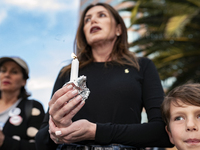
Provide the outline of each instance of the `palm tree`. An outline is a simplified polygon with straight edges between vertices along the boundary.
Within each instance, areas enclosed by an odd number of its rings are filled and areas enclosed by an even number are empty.
[[[134,3],[134,7],[125,9],[127,11],[131,12],[131,25],[129,29],[136,25],[142,25],[145,27],[146,31],[139,39],[130,43],[130,47],[138,46],[136,53],[143,53],[147,57],[151,58],[155,64],[159,73],[161,80],[166,81],[172,78],[176,80],[168,87],[168,91],[177,86],[189,82],[200,82],[200,20],[200,0],[126,0],[122,2],[130,1]]]

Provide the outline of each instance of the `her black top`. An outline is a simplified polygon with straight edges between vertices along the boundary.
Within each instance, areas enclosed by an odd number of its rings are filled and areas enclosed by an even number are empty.
[[[79,70],[79,76],[84,75],[87,77],[87,86],[90,90],[90,95],[82,109],[74,116],[73,121],[81,119],[86,119],[91,122],[97,123],[97,127],[95,141],[84,141],[80,143],[85,144],[108,144],[115,143],[119,144],[130,145],[137,147],[171,147],[172,145],[169,141],[168,135],[165,131],[165,125],[161,118],[160,107],[164,97],[164,93],[161,84],[157,71],[152,61],[146,58],[139,58],[140,71],[133,67],[126,65],[121,65],[114,63],[109,63],[106,65],[103,63],[94,62]],[[47,113],[41,129],[36,137],[38,149],[50,149],[55,145],[51,139],[49,139],[48,128],[48,120],[49,114]],[[54,86],[53,93],[63,86],[64,83],[69,81],[70,75],[69,73],[61,77],[58,76]],[[141,113],[144,106],[148,117],[148,123],[141,124]],[[43,139],[46,138],[45,141],[39,142],[39,140]]]

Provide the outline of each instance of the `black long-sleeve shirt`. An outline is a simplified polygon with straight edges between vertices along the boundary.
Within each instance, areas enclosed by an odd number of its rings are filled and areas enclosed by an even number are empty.
[[[3,142],[3,144],[0,148],[0,150],[35,150],[35,137],[36,133],[39,129],[41,125],[44,118],[45,113],[43,107],[41,103],[35,100],[29,100],[32,101],[32,107],[30,107],[30,116],[27,116],[26,108],[24,108],[28,106],[26,104],[28,100],[29,99],[24,99],[15,107],[17,108],[20,110],[21,110],[17,116],[23,119],[22,120],[20,123],[19,119],[16,119],[15,119],[14,123],[11,121],[9,120],[12,119],[12,116],[10,116],[5,124],[4,129],[3,127],[3,132],[5,136],[5,138]],[[16,122],[16,120],[18,120],[19,124],[15,124]]]
[[[94,62],[79,70],[79,76],[83,75],[87,76],[87,86],[91,92],[83,108],[74,116],[73,121],[81,119],[86,119],[91,122],[97,123],[97,127],[95,140],[92,144],[108,144],[115,143],[140,147],[170,147],[172,146],[166,133],[164,127],[165,125],[161,118],[160,107],[164,97],[164,95],[160,80],[156,69],[152,61],[146,58],[140,58],[139,61],[140,68],[139,72],[135,67],[125,65],[113,64],[108,63],[105,67],[105,63],[98,62]],[[46,137],[46,141],[38,143],[38,150],[40,146],[44,148],[48,145],[52,148],[52,141],[48,137],[48,118],[49,114],[47,113],[43,126],[36,139],[38,141],[42,138]],[[60,78],[58,77],[54,86],[53,93],[63,86],[64,83],[69,81],[69,74],[67,74]],[[148,123],[141,124],[141,113],[144,106],[148,117]],[[82,142],[86,144],[88,142]]]

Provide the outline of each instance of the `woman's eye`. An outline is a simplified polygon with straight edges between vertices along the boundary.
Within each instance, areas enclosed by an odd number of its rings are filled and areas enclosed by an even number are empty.
[[[106,15],[102,13],[101,12],[100,17],[105,17]]]
[[[200,118],[200,114],[196,117],[199,118]]]
[[[90,21],[90,18],[86,18],[85,20],[85,24],[86,23]]]
[[[184,118],[180,116],[178,117],[177,118],[176,116],[175,121],[181,120],[184,120]]]
[[[18,74],[18,71],[17,70],[13,70],[12,73],[13,74]]]

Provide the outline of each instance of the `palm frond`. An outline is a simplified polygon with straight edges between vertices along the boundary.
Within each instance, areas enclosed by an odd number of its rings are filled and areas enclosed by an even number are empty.
[[[131,26],[136,24],[141,25],[146,28],[146,33],[140,36],[140,38],[135,41],[130,42],[129,47],[137,47],[136,53],[143,53],[144,56],[152,59],[156,66],[158,70],[160,77],[163,81],[167,80],[172,77],[176,79],[168,89],[171,89],[178,85],[188,82],[200,82],[200,26],[199,22],[200,18],[200,0],[183,0],[179,1],[173,0],[163,0],[165,1],[157,0],[125,0],[127,1],[131,1],[139,5],[134,5],[132,11],[129,7],[129,11],[132,13]]]

